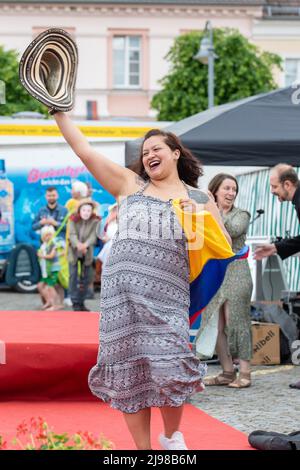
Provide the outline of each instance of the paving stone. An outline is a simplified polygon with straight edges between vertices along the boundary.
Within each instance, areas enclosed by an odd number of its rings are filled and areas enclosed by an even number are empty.
[[[292,365],[276,365],[272,366],[252,366],[252,386],[244,389],[232,389],[225,386],[207,386],[204,392],[194,395],[190,401],[197,407],[223,422],[247,434],[257,429],[287,433],[300,429],[300,390],[288,388],[290,383],[300,379],[300,367]],[[221,372],[220,366],[214,366],[208,367],[208,376],[215,375]]]

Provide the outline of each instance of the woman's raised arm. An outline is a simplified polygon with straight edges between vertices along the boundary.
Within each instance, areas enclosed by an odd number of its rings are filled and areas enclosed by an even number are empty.
[[[69,116],[65,113],[58,112],[53,115],[59,128],[66,141],[81,160],[90,172],[101,185],[104,188],[115,197],[125,196],[133,191],[136,185],[136,180],[137,176],[134,172],[119,165],[111,161],[107,158],[93,149],[85,137],[72,121]]]

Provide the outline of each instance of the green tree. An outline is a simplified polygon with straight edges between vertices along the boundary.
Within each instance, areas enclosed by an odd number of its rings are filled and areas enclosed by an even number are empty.
[[[214,29],[214,47],[218,58],[215,62],[215,105],[219,105],[260,93],[267,92],[277,87],[272,75],[274,67],[281,67],[281,58],[275,54],[261,51],[235,29]],[[208,67],[198,62],[194,57],[198,51],[200,42],[204,33],[193,32],[177,37],[166,58],[171,64],[170,72],[160,82],[162,89],[153,97],[151,106],[158,111],[158,119],[176,121],[207,109],[208,103],[207,89],[208,77]]]
[[[5,85],[5,96],[6,104],[0,104],[0,115],[10,115],[17,112],[28,111],[34,111],[47,114],[46,106],[44,106],[29,95],[20,82],[18,72],[19,64],[18,53],[14,50],[4,50],[3,46],[0,46],[0,79]]]

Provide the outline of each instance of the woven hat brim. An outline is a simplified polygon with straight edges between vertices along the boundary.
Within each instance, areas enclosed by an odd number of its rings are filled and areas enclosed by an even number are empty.
[[[62,29],[53,28],[45,31],[35,38],[26,49],[21,58],[19,66],[19,76],[21,82],[30,95],[53,110],[66,112],[72,109],[74,105],[74,94],[77,74],[78,60],[78,52],[77,47],[71,35]]]

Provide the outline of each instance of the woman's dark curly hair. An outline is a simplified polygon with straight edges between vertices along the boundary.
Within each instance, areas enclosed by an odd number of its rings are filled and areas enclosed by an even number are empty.
[[[134,171],[146,181],[149,177],[145,170],[143,163],[143,147],[146,140],[154,136],[161,136],[166,144],[172,151],[179,150],[180,154],[178,161],[177,167],[179,178],[192,187],[198,187],[198,178],[203,175],[203,170],[200,162],[189,150],[182,145],[179,139],[175,134],[157,129],[152,129],[146,133],[141,146],[139,158],[130,168]]]

